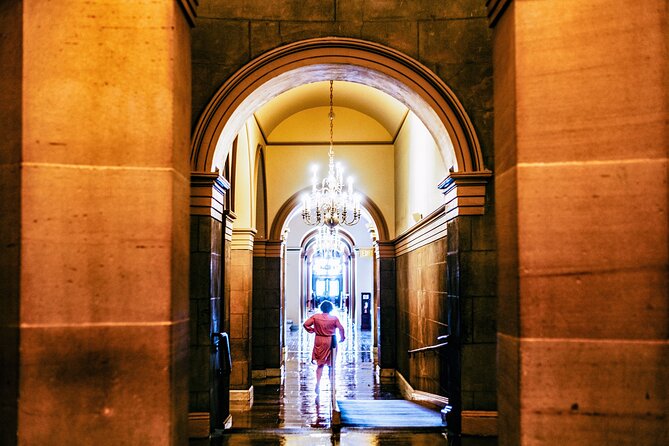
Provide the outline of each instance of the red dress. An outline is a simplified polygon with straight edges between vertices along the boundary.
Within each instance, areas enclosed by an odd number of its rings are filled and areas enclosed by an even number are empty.
[[[312,356],[312,361],[314,361],[319,365],[331,365],[331,344],[332,336],[335,335],[337,329],[339,329],[342,340],[345,338],[344,329],[338,318],[326,313],[320,313],[312,316],[305,321],[303,325],[307,332],[316,334]]]

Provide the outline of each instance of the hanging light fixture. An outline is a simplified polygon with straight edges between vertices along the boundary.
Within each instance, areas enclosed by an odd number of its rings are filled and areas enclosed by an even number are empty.
[[[333,124],[334,120],[333,103],[333,81],[330,79],[330,94],[329,123],[330,127],[329,144],[329,158],[328,175],[319,183],[317,175],[317,166],[313,170],[311,193],[303,198],[302,218],[307,225],[316,225],[323,224],[330,228],[340,225],[352,226],[359,222],[361,216],[359,195],[353,193],[353,177],[348,177],[348,186],[345,190],[343,182],[343,167],[338,163],[334,164],[333,135]]]
[[[324,225],[320,227],[316,236],[315,247],[316,252],[326,258],[335,257],[335,253],[343,251],[343,243],[339,236],[338,228],[331,228]]]

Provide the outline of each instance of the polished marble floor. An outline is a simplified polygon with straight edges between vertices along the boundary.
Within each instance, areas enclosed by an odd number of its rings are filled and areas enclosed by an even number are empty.
[[[284,379],[280,385],[254,387],[254,405],[250,411],[232,413],[232,428],[209,440],[191,441],[191,446],[210,445],[416,445],[460,444],[449,439],[443,429],[398,428],[364,428],[331,426],[330,382],[326,371],[323,375],[319,394],[315,392],[315,366],[311,364],[311,350],[314,337],[301,329],[296,331],[286,330],[286,350]],[[398,389],[393,383],[382,383],[375,366],[371,332],[354,330],[347,324],[347,340],[339,345],[335,380],[338,400],[378,400],[401,399]]]

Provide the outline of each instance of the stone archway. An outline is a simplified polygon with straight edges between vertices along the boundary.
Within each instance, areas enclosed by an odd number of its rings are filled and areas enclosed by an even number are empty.
[[[385,224],[378,225],[378,236],[375,243],[374,286],[374,318],[379,321],[374,333],[376,345],[391,346],[379,351],[380,370],[412,380],[411,370],[424,365],[406,356],[412,345],[393,342],[406,333],[395,327],[410,327],[398,319],[395,304],[412,290],[400,286],[406,273],[415,274],[414,270],[409,271],[406,254],[417,249],[429,250],[429,255],[417,255],[424,259],[434,259],[436,263],[422,265],[433,272],[428,281],[438,288],[431,293],[443,297],[434,309],[432,320],[448,320],[450,324],[440,324],[439,333],[431,331],[419,342],[429,344],[431,338],[447,329],[451,343],[441,363],[434,366],[432,371],[439,375],[438,392],[447,386],[453,411],[451,425],[458,429],[463,391],[461,386],[462,344],[461,302],[470,298],[468,289],[461,286],[461,258],[469,258],[471,251],[482,248],[468,243],[467,233],[473,225],[471,217],[484,214],[486,207],[486,184],[492,173],[485,168],[480,145],[472,123],[460,102],[446,84],[422,64],[395,50],[378,44],[355,39],[329,37],[296,42],[267,52],[243,67],[229,78],[214,96],[199,119],[191,142],[191,169],[201,173],[223,171],[224,161],[238,131],[253,112],[279,94],[306,83],[329,80],[356,82],[382,91],[403,103],[426,125],[444,159],[456,159],[439,186],[445,196],[445,205],[405,234],[392,240]],[[278,220],[287,218],[294,206],[285,206],[275,218],[267,241],[255,240],[250,228],[236,240],[232,230],[232,245],[253,253],[242,261],[253,273],[253,295],[273,296],[264,300],[268,308],[257,307],[258,299],[249,299],[254,303],[252,313],[247,299],[243,307],[253,315],[271,312],[281,315],[284,307],[282,259],[284,252]],[[244,371],[243,387],[238,390],[248,405],[253,401],[253,382],[280,380],[283,366],[281,354],[283,320],[279,315],[275,325],[262,327],[265,333],[254,332],[253,339],[279,339],[271,345],[258,345],[246,337],[238,344],[246,346],[245,359],[251,356],[248,346],[253,347],[253,380],[248,366]],[[474,263],[484,263],[490,256],[474,256]],[[446,247],[446,232],[451,234]],[[244,293],[249,296],[252,290],[244,289]]]
[[[472,123],[460,102],[450,88],[430,70],[412,58],[391,48],[375,43],[349,38],[326,37],[295,42],[268,52],[250,62],[229,78],[214,96],[198,121],[191,143],[191,166],[194,171],[214,171],[222,168],[222,162],[238,130],[252,112],[271,99],[297,85],[330,79],[356,82],[381,90],[408,106],[424,123],[434,138],[441,152],[453,151],[458,165],[452,167],[456,173],[469,173],[485,171],[480,145]]]

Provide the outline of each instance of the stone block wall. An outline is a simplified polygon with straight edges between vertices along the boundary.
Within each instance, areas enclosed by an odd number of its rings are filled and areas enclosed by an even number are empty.
[[[498,325],[500,445],[554,444],[558,436],[563,443],[595,444],[644,445],[661,445],[669,443],[667,371],[669,365],[668,322],[668,240],[667,137],[669,133],[667,91],[667,3],[663,0],[618,0],[610,4],[566,0],[558,3],[511,1],[494,16],[496,191],[499,251],[500,312]]]
[[[434,242],[397,257],[397,308],[398,328],[397,345],[398,369],[411,385],[415,389],[435,394],[447,395],[447,389],[439,379],[442,374],[441,359],[446,353],[444,349],[409,355],[407,350],[438,344],[437,336],[448,334],[447,315],[448,298],[446,286],[446,238]]]
[[[429,68],[448,84],[463,104],[476,129],[483,150],[486,166],[491,169],[493,162],[492,137],[492,91],[491,34],[486,17],[485,2],[480,0],[435,1],[429,0],[408,1],[398,0],[288,0],[274,3],[263,0],[201,0],[193,34],[193,120],[196,121],[214,94],[232,74],[254,58],[267,51],[292,42],[306,39],[331,36],[355,38],[389,46],[414,58]]]
[[[254,371],[271,369],[278,370],[282,363],[283,327],[283,309],[281,301],[281,257],[271,257],[253,256],[253,316],[252,323],[253,339],[252,354],[253,362],[252,367]]]
[[[190,259],[191,264],[190,273],[190,389],[189,412],[209,412],[211,403],[210,398],[210,391],[212,367],[211,362],[211,332],[218,332],[222,330],[221,298],[222,238],[222,223],[208,216],[191,216],[190,244],[191,248]]]
[[[456,414],[460,411],[496,411],[496,332],[497,310],[496,285],[496,257],[493,216],[490,211],[481,216],[460,216],[447,223],[447,236],[397,257],[397,368],[414,389],[447,396]],[[408,355],[407,350],[438,344],[437,336],[449,334],[448,345],[437,350]],[[456,429],[460,422],[457,417],[448,423]]]

